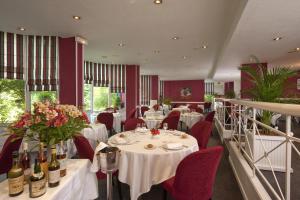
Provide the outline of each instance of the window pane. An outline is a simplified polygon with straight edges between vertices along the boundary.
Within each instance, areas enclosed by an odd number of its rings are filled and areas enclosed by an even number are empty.
[[[91,97],[92,93],[92,88],[93,88],[91,84],[84,84],[84,107],[85,111],[90,111],[91,109],[91,101],[92,99],[91,100],[92,95]]]
[[[111,101],[112,107],[115,107],[120,108],[120,107],[122,100],[121,98],[122,94],[123,93],[112,93],[111,96]]]
[[[22,80],[12,80],[0,79],[0,123],[8,123],[13,121],[17,119],[18,115],[24,112],[25,108],[25,93],[24,86],[25,82]]]
[[[93,97],[94,111],[101,111],[108,107],[108,103],[109,89],[108,87],[94,87]]]
[[[52,103],[54,103],[55,102],[57,98],[56,96],[56,92],[54,91],[34,91],[36,92],[31,92],[31,105],[33,110],[33,104],[36,102],[43,102],[48,101]]]

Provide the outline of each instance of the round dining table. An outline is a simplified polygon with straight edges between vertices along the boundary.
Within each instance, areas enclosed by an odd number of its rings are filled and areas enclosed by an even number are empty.
[[[194,112],[190,113],[184,113],[180,115],[180,121],[181,121],[186,124],[187,127],[190,128],[196,123],[199,121],[204,119],[204,115],[200,113]]]
[[[110,137],[108,143],[112,146],[116,146],[121,150],[121,154],[118,165],[119,172],[118,173],[118,177],[120,181],[129,185],[131,198],[132,200],[136,200],[142,194],[150,191],[152,185],[159,184],[175,175],[178,164],[188,155],[198,150],[197,140],[192,136],[179,131],[160,130],[160,135],[153,137],[148,129],[140,132],[134,131],[123,132]],[[180,148],[174,149],[169,149],[168,147],[173,144],[180,145]],[[118,142],[121,138],[127,142],[120,144]],[[149,144],[153,145],[153,148],[148,148]],[[187,136],[184,139],[181,135]]]

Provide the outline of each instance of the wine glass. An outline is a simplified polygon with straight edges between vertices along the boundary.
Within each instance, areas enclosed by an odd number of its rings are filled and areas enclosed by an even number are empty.
[[[166,131],[168,128],[168,124],[167,123],[163,123],[163,129]]]

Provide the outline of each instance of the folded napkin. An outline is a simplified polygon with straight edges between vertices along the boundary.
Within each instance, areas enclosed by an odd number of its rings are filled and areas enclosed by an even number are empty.
[[[97,157],[97,153],[103,149],[108,146],[108,145],[102,142],[100,142],[98,146],[96,148],[94,152],[94,155],[92,164],[90,170],[92,172],[98,172],[100,168],[99,163]]]
[[[126,144],[127,142],[127,140],[123,138],[117,136],[114,138],[114,142],[117,144]]]
[[[169,149],[176,149],[182,147],[182,144],[180,143],[170,143],[166,144],[166,147]]]

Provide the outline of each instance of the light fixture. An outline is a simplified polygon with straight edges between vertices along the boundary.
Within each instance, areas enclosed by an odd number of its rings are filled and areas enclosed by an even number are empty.
[[[205,45],[203,45],[202,48],[205,49],[208,47]]]
[[[120,47],[124,47],[125,45],[125,43],[119,43],[118,46]]]
[[[275,41],[278,41],[282,39],[282,37],[277,37],[272,39]]]
[[[80,16],[73,16],[73,19],[78,20],[82,19],[81,18]]]
[[[156,54],[160,53],[160,51],[158,50],[154,50],[155,55]]]
[[[19,27],[18,30],[23,31],[27,30],[23,27]]]
[[[299,46],[297,49],[296,47],[296,51],[300,51],[300,50]]]
[[[187,59],[187,56],[184,56],[181,58],[186,59]]]
[[[154,4],[162,4],[162,0],[154,0]]]
[[[177,36],[172,37],[173,40],[176,40],[181,39]]]

